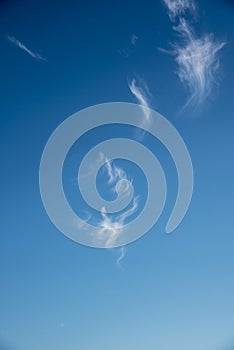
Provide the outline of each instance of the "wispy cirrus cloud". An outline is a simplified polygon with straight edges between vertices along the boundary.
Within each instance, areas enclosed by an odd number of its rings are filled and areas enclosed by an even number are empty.
[[[124,258],[126,254],[126,247],[124,246],[123,245],[120,249],[120,254],[116,261],[116,263],[118,267],[122,267],[121,262],[122,264],[122,261]]]
[[[114,165],[114,161],[105,156],[102,152],[100,152],[99,157],[101,161],[101,159],[105,161],[105,165],[104,165],[103,169],[107,174],[108,179],[107,182],[108,185],[112,186],[111,190],[116,192],[116,185],[118,182],[118,189],[122,191],[122,195],[125,194],[125,196],[129,196],[131,192],[131,186],[132,180],[129,179],[125,171],[120,167],[115,164]]]
[[[20,41],[13,36],[7,35],[7,40],[12,44],[16,46],[27,53],[28,54],[35,59],[38,60],[46,61],[46,60],[43,56],[38,53],[35,53],[32,51],[25,45]]]
[[[143,117],[141,122],[138,127],[144,127],[149,126],[151,121],[150,114],[149,100],[151,96],[147,85],[143,79],[142,81],[142,79],[137,82],[136,83],[136,79],[132,79],[128,84],[130,90],[135,97],[137,101],[142,108],[143,113]],[[141,131],[140,135],[140,139],[144,137],[145,133],[144,131]]]
[[[225,44],[214,39],[214,34],[204,34],[198,37],[195,33],[185,16],[188,11],[193,13],[197,12],[194,0],[163,0],[168,9],[168,13],[171,20],[174,23],[173,28],[179,37],[179,41],[172,45],[172,50],[159,49],[161,52],[168,53],[174,56],[177,64],[177,68],[176,72],[181,82],[188,88],[190,95],[184,107],[188,106],[189,104],[198,105],[202,103],[211,93],[220,64],[220,51]]]
[[[140,198],[137,197],[133,198],[133,199],[131,207],[127,210],[126,210],[122,213],[116,216],[115,220],[106,213],[106,209],[103,207],[101,211],[101,216],[102,218],[98,225],[101,228],[99,228],[97,236],[102,239],[105,238],[106,240],[106,248],[111,247],[112,247],[121,233],[123,232],[124,226],[126,223],[126,219],[132,215],[136,212],[139,206],[139,199]]]
[[[108,184],[111,185],[118,182],[118,181],[127,179],[127,177],[126,173],[122,168],[115,165],[113,161],[107,157],[102,153],[100,153],[100,157],[103,159],[105,159],[105,164],[104,169],[107,173],[108,179]]]
[[[139,128],[143,128],[142,130],[138,131],[137,130],[136,138],[140,139],[141,140],[143,139],[145,135],[145,131],[143,130],[145,127],[149,127],[151,120],[150,116],[151,114],[149,105],[149,101],[151,97],[151,94],[146,83],[143,79],[138,79],[138,81],[135,80],[137,79],[133,79],[127,83],[131,92],[134,96],[141,107],[142,107],[143,117],[140,123],[139,124]]]
[[[171,20],[174,21],[179,17],[180,17],[186,13],[187,12],[194,13],[196,8],[195,4],[193,0],[163,0],[168,9],[168,14]]]
[[[143,108],[143,110],[145,117],[145,118],[148,122],[150,118],[150,112],[148,100],[149,92],[148,88],[145,82],[143,81],[137,84],[136,79],[134,79],[128,84],[129,86],[129,88],[132,93],[136,98],[139,103]]]
[[[186,104],[200,104],[210,95],[216,75],[220,65],[219,52],[225,44],[224,42],[219,42],[214,40],[214,36],[211,34],[205,34],[201,37],[197,37],[185,19],[181,19],[179,25],[173,28],[179,33],[183,40],[184,44],[182,45],[174,45],[174,51],[175,59],[178,65],[177,72],[179,79],[190,89],[190,97]]]
[[[101,219],[98,223],[99,231],[98,229],[97,237],[102,239],[104,238],[106,242],[106,248],[113,246],[119,236],[123,233],[124,227],[126,223],[127,218],[134,214],[137,210],[139,206],[139,197],[134,197],[131,204],[130,208],[117,215],[113,218],[106,213],[105,207],[102,208],[101,213]],[[131,180],[129,180],[125,171],[120,167],[115,165],[113,161],[109,159],[103,154],[100,155],[101,158],[105,157],[105,164],[104,169],[107,173],[108,177],[107,183],[113,186],[113,189],[115,189],[115,185],[123,180],[128,180],[124,182],[124,188],[122,188],[122,192],[124,191],[126,195],[129,195],[131,190],[130,186]],[[123,246],[117,250],[121,251],[116,261],[117,266],[120,267],[123,260],[126,254],[126,248],[127,247]]]
[[[91,215],[86,212],[85,214],[86,218],[80,223],[80,221],[74,222],[80,230],[82,228],[86,229],[86,223],[88,222],[96,227],[96,232],[94,238],[95,242],[100,240],[105,243],[105,248],[112,249],[120,235],[124,233],[124,226],[128,217],[134,214],[138,208],[138,201],[139,197],[132,198],[132,181],[121,167],[116,164],[114,160],[108,158],[103,152],[99,152],[95,166],[90,168],[85,175],[87,180],[91,182],[94,176],[96,167],[102,165],[101,169],[102,175],[105,175],[103,183],[107,185],[110,190],[117,193],[121,192],[121,199],[125,198],[130,200],[130,202],[126,209],[121,211],[120,214],[109,214],[104,206],[100,212],[101,218],[96,218],[95,215]],[[119,255],[116,261],[117,266],[121,268],[121,263],[126,254],[126,247],[121,247],[114,250],[119,251]]]

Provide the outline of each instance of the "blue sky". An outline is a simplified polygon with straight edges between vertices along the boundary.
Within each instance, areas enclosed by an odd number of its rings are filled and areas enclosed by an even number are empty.
[[[0,349],[35,350],[43,349],[72,350],[106,349],[211,350],[231,349],[234,343],[233,214],[233,136],[234,30],[233,26],[234,6],[232,1],[196,1],[196,11],[190,7],[179,13],[171,13],[163,1],[134,2],[94,1],[5,1],[0,2],[0,36],[1,56],[0,75],[1,171],[1,183],[0,306]],[[140,239],[127,246],[124,258],[118,265],[120,250],[97,249],[79,245],[62,235],[51,222],[42,204],[39,187],[39,169],[42,152],[49,137],[56,127],[72,114],[86,107],[107,102],[139,102],[129,88],[134,80],[148,105],[166,117],[176,128],[184,139],[192,159],[195,179],[193,198],[188,212],[181,224],[171,235],[165,235],[165,228],[175,200],[177,190],[176,172],[172,161],[160,143],[147,134],[141,142],[156,154],[164,169],[167,178],[168,196],[164,210],[157,224]],[[72,204],[78,210],[75,196],[79,194],[74,182],[80,155],[74,145],[65,164],[64,175],[64,186]],[[88,134],[81,147],[83,154],[94,144],[109,137],[130,135],[127,127],[119,128],[103,127],[97,132]],[[189,62],[193,48],[211,48],[194,64],[208,60],[201,80],[197,79],[193,65],[177,65],[186,56]],[[136,193],[145,201],[144,175],[130,163],[120,161],[115,164],[135,179]],[[99,180],[100,190],[107,199],[112,195],[104,185],[107,181],[107,173],[103,172]],[[177,27],[184,17],[192,36],[190,41]],[[213,46],[225,43],[212,58]],[[212,46],[203,46],[206,33]]]

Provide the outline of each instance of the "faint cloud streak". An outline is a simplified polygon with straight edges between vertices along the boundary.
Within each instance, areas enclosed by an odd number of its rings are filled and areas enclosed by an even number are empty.
[[[46,59],[44,57],[37,53],[35,53],[32,51],[27,47],[20,41],[13,36],[8,35],[7,38],[8,41],[12,44],[16,46],[27,53],[28,54],[35,59],[38,60],[46,61]]]
[[[138,39],[138,36],[134,34],[132,34],[130,40],[131,40],[131,44],[134,45],[135,45]]]
[[[118,250],[120,250],[120,254],[117,260],[116,261],[117,266],[120,268],[122,268],[122,264],[121,266],[122,261],[124,258],[126,254],[126,248],[127,247],[123,246]]]

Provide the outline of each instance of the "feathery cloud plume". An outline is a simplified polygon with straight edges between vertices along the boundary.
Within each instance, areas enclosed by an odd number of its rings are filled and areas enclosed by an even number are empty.
[[[195,5],[193,0],[163,0],[168,9],[168,14],[172,22],[173,20],[173,23],[176,19],[184,14],[188,11],[191,13],[194,13],[195,11]]]
[[[185,19],[180,19],[179,25],[173,28],[181,35],[184,45],[174,45],[174,51],[175,59],[178,65],[177,74],[182,83],[188,86],[190,93],[190,97],[186,104],[187,105],[191,103],[198,104],[204,101],[209,95],[212,89],[213,83],[215,80],[215,76],[219,67],[219,51],[226,43],[215,41],[212,34],[206,34],[198,38],[195,35]]]
[[[168,9],[169,16],[172,22],[177,22],[177,24],[172,27],[178,33],[181,40],[179,43],[173,45],[173,50],[169,51],[170,50],[159,49],[161,52],[173,55],[178,67],[176,72],[181,82],[187,86],[190,92],[190,96],[184,107],[185,108],[190,104],[197,105],[204,101],[211,93],[215,78],[220,65],[219,56],[219,52],[226,43],[215,41],[213,34],[204,34],[199,37],[197,37],[192,28],[188,23],[185,17],[186,12],[189,11],[195,14],[196,8],[193,0],[163,0]]]
[[[8,35],[7,38],[8,41],[14,45],[18,47],[27,53],[32,57],[37,60],[40,60],[45,61],[46,59],[44,57],[37,53],[32,52],[29,48],[28,48],[21,42],[13,36]]]

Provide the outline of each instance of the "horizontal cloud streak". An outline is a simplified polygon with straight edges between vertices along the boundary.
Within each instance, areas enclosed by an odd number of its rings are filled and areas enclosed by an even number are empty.
[[[32,52],[29,48],[28,48],[21,42],[13,36],[9,36],[8,34],[7,39],[8,41],[18,47],[22,50],[29,54],[32,57],[37,60],[40,60],[45,61],[46,59],[44,57],[37,53]]]

